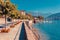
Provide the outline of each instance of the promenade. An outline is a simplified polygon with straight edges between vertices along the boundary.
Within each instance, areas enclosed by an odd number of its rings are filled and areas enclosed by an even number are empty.
[[[27,39],[30,40],[40,40],[39,37],[38,32],[34,30],[37,30],[35,29],[31,26],[33,24],[28,22],[31,22],[29,21],[27,22],[24,22],[25,26],[26,33],[27,35]]]
[[[0,33],[0,40],[38,40],[38,36],[37,38],[33,31],[31,25],[33,24],[28,25],[30,24],[26,22],[30,22],[25,20],[23,21],[22,19],[22,22],[16,25],[15,26],[14,28],[10,28],[10,31],[7,33]],[[21,21],[21,20],[20,19],[20,21]]]
[[[10,31],[7,33],[0,33],[0,40],[19,40],[19,36],[22,24],[22,22],[18,24],[13,28],[10,28]]]

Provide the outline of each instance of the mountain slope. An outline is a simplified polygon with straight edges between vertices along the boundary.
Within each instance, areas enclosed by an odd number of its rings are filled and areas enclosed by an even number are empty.
[[[49,20],[60,20],[60,13],[55,13],[57,14],[53,14],[47,17],[46,19]]]

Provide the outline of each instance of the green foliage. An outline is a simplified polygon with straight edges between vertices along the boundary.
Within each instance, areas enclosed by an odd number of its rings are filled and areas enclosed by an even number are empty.
[[[20,14],[20,11],[17,10],[15,5],[13,4],[8,0],[6,1],[0,0],[0,14],[6,15],[12,18],[19,19],[33,19],[33,18],[31,14],[25,15]]]

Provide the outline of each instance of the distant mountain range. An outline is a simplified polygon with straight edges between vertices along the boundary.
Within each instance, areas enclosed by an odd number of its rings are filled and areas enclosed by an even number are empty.
[[[43,16],[44,18],[50,15],[51,15],[51,13],[47,13],[35,12],[29,12],[34,16]]]
[[[48,20],[60,20],[60,13],[56,13],[51,15],[45,18]]]

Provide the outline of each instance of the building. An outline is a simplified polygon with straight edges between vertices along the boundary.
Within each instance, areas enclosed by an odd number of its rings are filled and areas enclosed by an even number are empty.
[[[10,2],[10,0],[5,0],[6,2]]]
[[[20,14],[25,15],[26,15],[26,13],[23,9],[22,11],[21,9]]]

